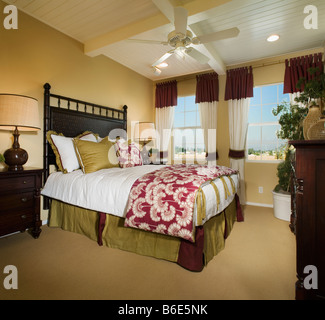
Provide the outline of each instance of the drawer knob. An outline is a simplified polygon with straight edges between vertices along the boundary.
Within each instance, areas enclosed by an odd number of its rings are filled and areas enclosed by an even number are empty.
[[[20,200],[24,203],[25,203],[29,200],[27,198],[23,198]]]
[[[21,217],[23,220],[27,218],[27,216],[26,215],[22,215]]]
[[[27,181],[23,181],[23,184],[27,184]]]

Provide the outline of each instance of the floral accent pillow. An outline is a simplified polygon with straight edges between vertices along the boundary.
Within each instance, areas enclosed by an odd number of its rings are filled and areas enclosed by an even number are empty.
[[[140,150],[139,149],[136,145],[136,144],[132,142],[128,142],[123,139],[118,139],[115,145],[116,154],[118,158],[120,167],[123,168],[133,167],[138,166],[142,166],[143,162]]]

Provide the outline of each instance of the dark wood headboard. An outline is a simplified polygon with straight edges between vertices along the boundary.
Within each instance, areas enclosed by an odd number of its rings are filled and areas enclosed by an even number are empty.
[[[44,184],[50,173],[50,165],[56,165],[55,156],[51,147],[47,140],[46,136],[48,131],[55,131],[62,134],[67,137],[74,137],[86,131],[91,131],[98,134],[102,137],[108,136],[113,129],[121,129],[119,136],[126,138],[127,124],[127,106],[124,106],[122,110],[107,107],[75,99],[50,93],[51,86],[47,82],[44,86],[44,173]],[[44,198],[44,209],[49,209],[49,199]]]

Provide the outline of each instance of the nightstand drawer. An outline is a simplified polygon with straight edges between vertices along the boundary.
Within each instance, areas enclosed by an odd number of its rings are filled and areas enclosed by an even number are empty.
[[[23,210],[19,212],[7,212],[0,214],[0,235],[11,233],[18,231],[23,231],[29,228],[33,225],[34,215],[34,213],[32,209],[27,209],[29,210]]]
[[[32,192],[26,192],[28,193],[23,193],[8,195],[5,197],[0,197],[0,205],[1,211],[7,211],[19,209],[32,208],[34,205],[34,193]]]
[[[24,167],[24,170],[20,171],[10,171],[6,168],[0,168],[0,236],[14,233],[18,231],[24,231],[27,229],[31,229],[32,236],[36,239],[40,236],[42,223],[40,216],[40,195],[42,183],[42,177],[43,169]]]
[[[32,188],[36,187],[35,186],[35,176],[24,176],[20,177],[12,177],[6,178],[1,180],[0,191],[1,192],[11,191],[16,190]]]

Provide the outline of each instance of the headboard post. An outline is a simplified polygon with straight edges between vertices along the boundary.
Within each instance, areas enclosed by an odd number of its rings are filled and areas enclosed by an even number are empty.
[[[44,134],[43,138],[44,150],[44,160],[43,158],[44,171],[43,182],[45,183],[49,175],[49,161],[48,157],[49,149],[48,151],[49,145],[47,142],[47,133],[49,129],[50,113],[50,91],[51,87],[49,83],[46,83],[44,86],[45,91],[44,92],[44,128],[43,130]],[[44,198],[44,202],[43,206],[45,210],[49,210],[49,198],[45,197]]]
[[[126,133],[127,131],[127,112],[128,108],[125,104],[123,107],[124,112],[123,116],[124,126],[123,130],[124,129]]]

